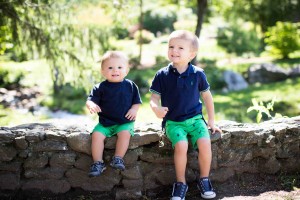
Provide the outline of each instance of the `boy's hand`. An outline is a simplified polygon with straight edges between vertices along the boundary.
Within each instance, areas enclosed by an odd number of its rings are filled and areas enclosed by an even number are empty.
[[[134,108],[130,108],[126,114],[125,117],[130,120],[131,120],[131,121],[136,119],[136,117],[138,109]]]
[[[208,121],[208,125],[210,129],[211,127],[211,133],[213,134],[217,132],[222,133],[222,130],[218,127],[213,124],[215,123],[209,120]]]
[[[155,107],[153,108],[152,108],[155,114],[158,118],[164,118],[168,111],[169,111],[168,108],[169,107]]]
[[[87,101],[86,104],[87,109],[89,110],[91,114],[96,113],[102,112],[101,111],[101,110],[99,106],[92,101]]]

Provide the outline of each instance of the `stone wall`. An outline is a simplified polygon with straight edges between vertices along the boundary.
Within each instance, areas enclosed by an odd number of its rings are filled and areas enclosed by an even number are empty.
[[[126,164],[126,170],[122,172],[112,169],[108,164],[114,152],[116,137],[107,139],[105,145],[104,159],[108,166],[106,171],[99,177],[88,178],[89,166],[92,163],[88,127],[60,123],[60,125],[48,123],[27,124],[14,127],[0,127],[0,190],[19,190],[28,191],[32,190],[49,191],[56,194],[68,192],[73,188],[80,188],[86,191],[107,192],[112,192],[116,199],[137,199],[161,186],[171,185],[175,179],[173,160],[173,151],[169,142],[162,133],[159,124],[145,124],[136,127],[136,134],[131,140],[129,149],[124,159]],[[236,175],[243,173],[259,173],[276,174],[284,171],[292,173],[300,171],[300,116],[292,118],[284,118],[257,124],[244,124],[228,121],[223,121],[218,123],[224,132],[221,136],[218,132],[212,136],[212,144],[213,156],[211,174],[211,180],[222,182]],[[188,165],[186,175],[188,183],[194,181],[198,173],[197,152],[191,149],[188,153]]]

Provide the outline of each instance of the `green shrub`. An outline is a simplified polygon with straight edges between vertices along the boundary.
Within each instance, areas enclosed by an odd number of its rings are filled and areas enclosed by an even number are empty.
[[[268,30],[265,35],[266,36],[264,41],[267,44],[266,49],[268,51],[273,55],[276,56],[280,56],[283,58],[288,58],[290,53],[300,49],[300,23],[281,22],[277,22],[275,26],[271,27],[268,28]]]
[[[129,55],[129,65],[131,69],[137,69],[138,67],[139,65],[140,67],[140,60],[139,56],[133,55]]]
[[[84,104],[88,95],[84,88],[77,88],[73,86],[69,83],[63,85],[59,91],[59,92],[55,94],[54,93],[52,97],[44,99],[41,103],[42,105],[50,107],[53,110],[64,110],[68,111],[72,113],[83,113]]]
[[[154,9],[148,10],[144,13],[143,28],[148,30],[156,35],[160,32],[161,33],[166,33],[174,30],[173,24],[177,19],[176,10],[169,6],[170,7],[162,7]]]
[[[275,113],[275,116],[273,117],[270,112],[273,111],[273,107],[276,100],[274,97],[271,102],[269,102],[265,105],[266,104],[262,101],[259,101],[259,102],[254,98],[253,97],[252,102],[253,106],[251,106],[247,109],[247,113],[252,112],[250,111],[255,111],[257,112],[256,121],[258,123],[260,122],[263,116],[263,114],[267,116],[269,120],[270,119],[276,118],[281,117],[282,117],[282,115],[278,113]]]
[[[83,97],[87,95],[86,92],[84,88],[77,88],[71,85],[70,83],[66,83],[66,84],[62,86],[58,94],[55,94],[55,96],[59,96],[63,97],[67,100],[78,99]]]
[[[156,66],[161,66],[159,67],[167,66],[170,61],[164,56],[161,56],[159,55],[155,57],[156,62]]]
[[[129,32],[126,27],[124,27],[120,25],[117,25],[113,27],[112,30],[113,34],[116,35],[117,39],[124,39],[129,36]]]
[[[146,30],[142,30],[142,32],[140,31],[136,31],[134,35],[134,39],[136,40],[138,44],[147,44],[151,42],[155,37],[154,34]],[[142,38],[140,38],[140,34],[142,33]]]
[[[203,58],[200,62],[204,67],[203,66],[208,81],[210,84],[211,91],[212,90],[220,90],[226,86],[226,84],[224,80],[223,75],[224,70],[218,68],[214,60],[204,59]]]
[[[20,86],[21,84],[20,82],[23,80],[24,76],[24,72],[20,70],[13,70],[6,69],[1,67],[0,70],[0,87],[2,87],[10,89],[16,88]]]
[[[234,53],[239,56],[243,55],[245,53],[253,53],[257,55],[261,52],[262,48],[262,40],[257,36],[257,32],[252,28],[247,29],[242,26],[237,24],[234,24],[230,26],[225,28],[219,28],[217,34],[217,44],[223,48],[229,53]]]
[[[148,81],[141,75],[143,74],[137,73],[134,73],[130,74],[127,78],[133,81],[138,87],[141,94],[142,95],[146,94],[149,90],[149,86]]]

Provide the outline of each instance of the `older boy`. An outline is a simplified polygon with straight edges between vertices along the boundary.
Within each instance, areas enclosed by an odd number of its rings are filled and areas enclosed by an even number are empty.
[[[167,137],[171,140],[174,151],[174,161],[177,181],[173,185],[172,200],[180,200],[184,199],[188,188],[185,177],[187,159],[188,141],[187,136],[190,136],[193,147],[199,150],[198,155],[198,160],[200,171],[200,175],[197,179],[197,185],[200,191],[202,198],[209,199],[214,198],[216,195],[208,178],[212,156],[210,137],[206,123],[202,115],[202,104],[200,100],[200,93],[206,107],[208,115],[208,125],[212,130],[212,134],[217,131],[222,132],[219,128],[214,125],[214,107],[213,100],[206,77],[203,70],[191,64],[190,61],[196,56],[198,49],[198,39],[193,33],[183,30],[179,30],[171,33],[169,37],[168,46],[168,57],[171,62],[168,66],[161,69],[157,72],[150,88],[151,94],[150,106],[158,118],[163,118],[162,126],[165,128]]]

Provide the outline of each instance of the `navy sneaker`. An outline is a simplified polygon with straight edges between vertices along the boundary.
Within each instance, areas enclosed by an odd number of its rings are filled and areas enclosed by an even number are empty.
[[[171,200],[185,200],[185,196],[188,189],[188,185],[181,182],[177,182],[173,184],[173,187],[172,196]]]
[[[120,157],[118,156],[114,156],[112,159],[111,163],[110,164],[113,168],[118,169],[122,171],[125,170],[124,160]]]
[[[106,168],[104,162],[102,161],[96,161],[98,162],[94,162],[91,166],[89,174],[90,178],[91,177],[99,176]]]
[[[201,195],[202,198],[207,199],[211,199],[216,197],[216,193],[215,193],[211,183],[208,177],[204,177],[197,180],[197,186],[200,191]]]

